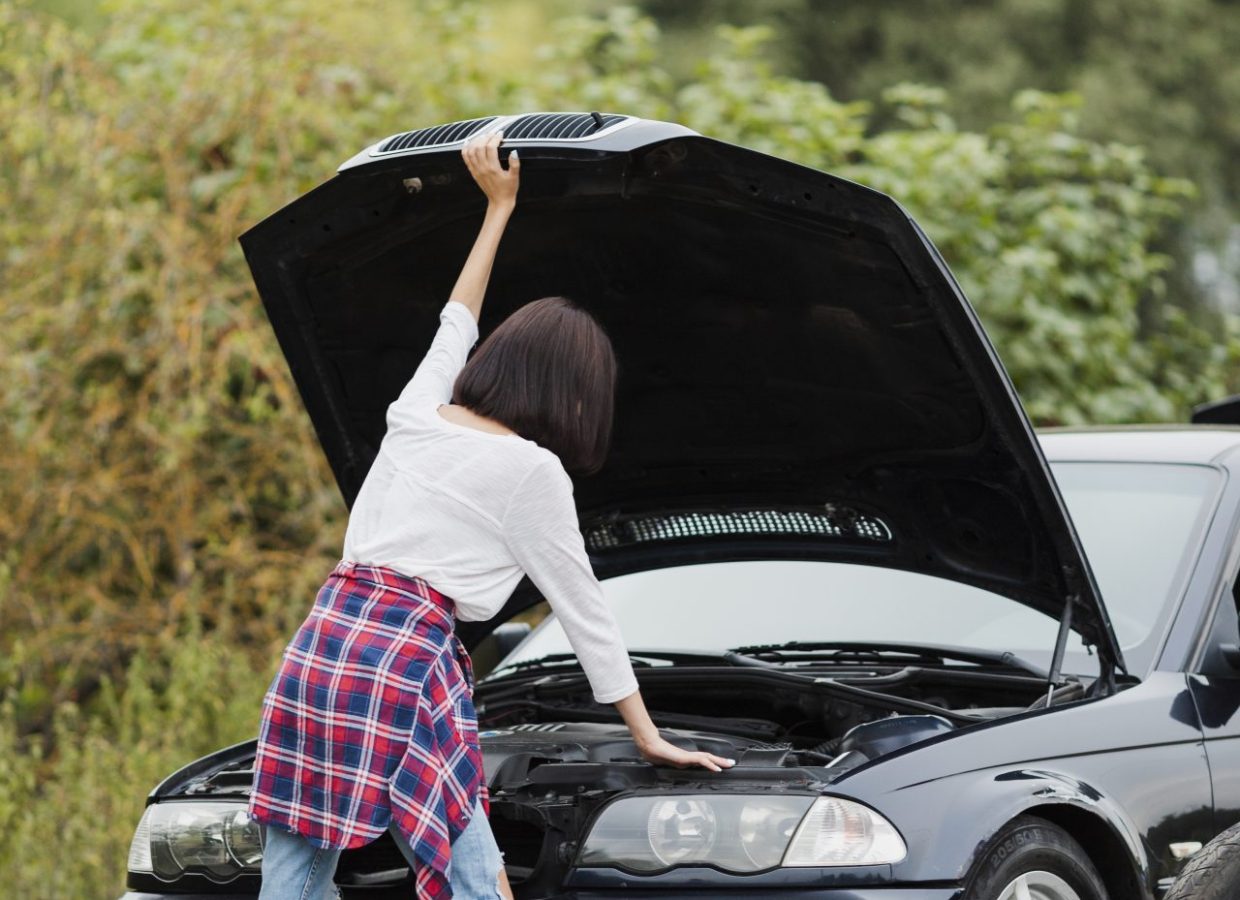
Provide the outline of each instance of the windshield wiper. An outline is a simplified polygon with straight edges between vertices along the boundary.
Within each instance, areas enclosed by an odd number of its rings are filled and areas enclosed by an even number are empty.
[[[690,651],[646,650],[630,650],[629,659],[634,666],[648,668],[656,665],[650,660],[659,660],[675,665],[709,664],[717,665],[719,661],[728,659],[726,654]],[[516,661],[495,669],[496,674],[564,665],[579,665],[578,657],[572,653],[553,653],[530,659]]]
[[[554,653],[525,660],[521,660],[501,666],[497,666],[493,673],[498,674],[504,672],[517,671],[561,665],[568,665],[579,666],[578,657],[572,653]],[[648,662],[637,660],[630,656],[630,661],[635,666],[642,665],[649,666]]]
[[[998,665],[1022,670],[1042,679],[1049,677],[1046,670],[1010,652],[996,652],[949,645],[875,642],[810,642],[793,641],[779,644],[755,645],[733,648],[729,653],[760,659],[785,654],[796,654],[798,660],[851,662],[861,660],[893,663],[900,660],[883,658],[890,655],[911,656],[918,662],[932,662],[942,665],[951,660],[982,665]]]

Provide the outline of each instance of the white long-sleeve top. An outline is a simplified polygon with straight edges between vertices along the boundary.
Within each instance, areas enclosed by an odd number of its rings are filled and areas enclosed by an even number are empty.
[[[578,524],[571,481],[556,454],[521,436],[490,433],[451,422],[439,415],[439,406],[450,402],[453,384],[478,336],[477,324],[467,306],[450,300],[441,313],[439,327],[429,351],[402,392],[386,411],[387,431],[354,504],[347,527],[342,558],[361,564],[383,566],[420,579],[454,600],[458,620],[483,621],[497,614],[524,574],[528,574],[558,617],[599,703],[611,703],[637,691],[637,683],[618,628],[591,567]]]

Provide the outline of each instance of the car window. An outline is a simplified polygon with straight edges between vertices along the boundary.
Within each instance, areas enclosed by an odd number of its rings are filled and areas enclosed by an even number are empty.
[[[945,579],[875,566],[821,561],[753,560],[703,563],[628,574],[605,580],[602,586],[631,650],[722,650],[736,646],[801,640],[936,643],[1009,651],[1048,666],[1059,622],[1006,597]],[[1184,577],[1221,480],[1217,471],[1208,467],[1161,464],[1072,463],[1052,466],[1096,576],[1131,671],[1145,672]],[[503,664],[572,651],[553,615],[542,622]],[[1087,675],[1096,672],[1096,660],[1074,635],[1065,660],[1065,670]]]
[[[1061,463],[1051,465],[1096,579],[1130,669],[1137,673],[1148,669],[1166,623],[1178,602],[1222,483],[1221,474],[1213,467],[1169,464]]]

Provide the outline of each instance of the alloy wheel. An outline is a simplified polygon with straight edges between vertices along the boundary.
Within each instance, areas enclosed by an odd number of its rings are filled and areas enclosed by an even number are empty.
[[[1043,871],[1035,871],[1021,874],[1003,889],[999,894],[997,900],[1081,900],[1080,895],[1063,879],[1051,873]]]

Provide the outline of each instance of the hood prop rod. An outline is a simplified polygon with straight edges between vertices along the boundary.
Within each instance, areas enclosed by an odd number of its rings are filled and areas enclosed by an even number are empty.
[[[1073,608],[1078,599],[1076,594],[1069,594],[1061,618],[1056,643],[1047,677],[1048,683],[1048,691],[1045,705],[1048,709],[1053,701],[1054,692],[1060,679],[1061,669],[1072,622]]]

